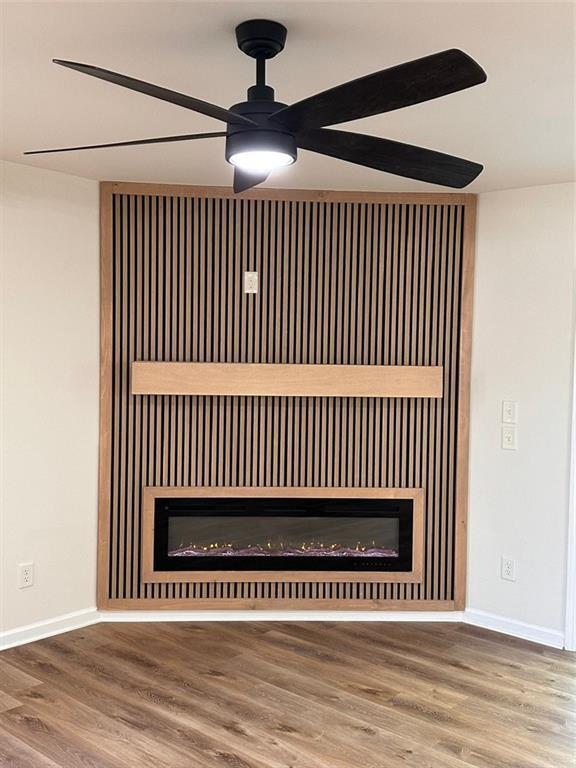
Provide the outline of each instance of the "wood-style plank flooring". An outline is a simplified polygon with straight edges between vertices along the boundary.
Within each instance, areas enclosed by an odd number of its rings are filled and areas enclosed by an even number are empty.
[[[374,623],[105,623],[6,651],[0,655],[0,767],[7,768],[354,768],[571,768],[576,765],[576,656],[461,625]]]

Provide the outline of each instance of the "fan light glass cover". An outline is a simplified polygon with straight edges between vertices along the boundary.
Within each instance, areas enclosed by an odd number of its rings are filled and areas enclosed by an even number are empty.
[[[267,173],[272,171],[277,168],[291,165],[294,161],[294,157],[284,152],[269,150],[253,150],[236,153],[230,156],[229,162],[236,167],[247,173]]]

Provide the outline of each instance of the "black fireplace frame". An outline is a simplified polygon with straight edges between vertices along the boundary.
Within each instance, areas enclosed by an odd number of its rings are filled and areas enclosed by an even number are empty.
[[[363,572],[411,574],[414,568],[414,521],[415,507],[413,498],[309,497],[280,496],[276,497],[203,497],[199,496],[181,497],[164,497],[160,495],[154,499],[153,569],[155,573],[187,572],[194,574],[219,571],[238,572],[268,572],[298,571],[304,574],[314,572]],[[168,540],[169,520],[171,516],[193,516],[202,505],[202,515],[208,508],[212,516],[233,517],[260,514],[271,516],[351,517],[397,518],[399,522],[399,555],[387,557],[343,557],[334,558],[315,556],[290,557],[280,556],[234,556],[168,557]]]

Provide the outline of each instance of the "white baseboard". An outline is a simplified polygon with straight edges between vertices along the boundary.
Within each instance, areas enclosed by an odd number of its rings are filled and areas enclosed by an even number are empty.
[[[468,608],[464,613],[464,623],[498,632],[544,645],[560,649],[564,647],[564,636],[562,632],[531,624],[507,618],[480,610]]]
[[[84,627],[102,621],[99,612],[95,607],[62,615],[53,619],[45,620],[12,630],[7,631],[0,634],[0,651],[48,637]]]
[[[452,611],[345,611],[325,610],[213,610],[191,611],[119,611],[109,610],[100,612],[101,620],[107,622],[156,622],[181,621],[185,622],[244,621],[266,621],[287,622],[291,621],[308,622],[328,621],[333,622],[384,622],[388,621],[405,622],[463,622],[463,613]]]
[[[278,611],[241,610],[203,611],[98,611],[95,607],[60,616],[54,619],[39,622],[3,633],[0,637],[0,651],[100,622],[156,622],[259,621],[286,622],[290,621],[375,622],[461,622],[495,631],[555,648],[563,648],[564,637],[562,632],[513,620],[475,609],[463,611],[333,611],[300,611],[296,610]]]

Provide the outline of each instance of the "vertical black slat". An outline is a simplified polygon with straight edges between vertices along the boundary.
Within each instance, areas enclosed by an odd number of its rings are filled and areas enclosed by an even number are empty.
[[[296,287],[294,284],[293,275],[295,258],[294,254],[293,229],[294,219],[297,215],[294,202],[290,201],[287,205],[288,214],[286,231],[287,235],[287,239],[285,249],[286,270],[288,278],[287,293],[287,305],[286,312],[283,316],[283,331],[286,341],[286,356],[285,361],[289,363],[295,363],[295,349],[294,345],[295,335],[292,329],[293,324],[292,319],[295,314],[295,304],[294,299]]]
[[[117,389],[116,374],[118,369],[117,360],[117,287],[116,266],[118,257],[116,243],[118,227],[117,202],[117,195],[112,195],[111,205],[112,209],[112,237],[111,260],[112,286],[112,318],[111,351],[112,368],[111,375],[111,418],[112,434],[110,442],[110,480],[109,489],[110,499],[109,522],[109,546],[110,550],[108,558],[108,585],[107,594],[108,598],[116,597],[112,592],[114,562],[113,561],[113,543],[115,539],[115,494],[116,438],[116,410]]]
[[[145,275],[147,279],[144,285],[142,294],[143,300],[143,327],[147,327],[147,342],[143,343],[142,354],[143,359],[152,360],[152,330],[151,326],[152,310],[152,267],[151,262],[153,249],[152,244],[152,200],[151,196],[146,196],[145,201],[146,219],[147,223],[145,240],[148,246],[147,251],[143,252],[143,259]],[[147,486],[151,484],[149,474],[149,461],[151,446],[150,432],[151,416],[151,397],[143,397],[142,399],[145,403],[145,421],[146,425],[145,438],[145,444],[141,453],[142,465],[143,485]],[[149,597],[151,593],[151,586],[143,583],[139,574],[137,598]],[[139,569],[141,566],[141,558],[139,558]]]
[[[191,276],[192,288],[191,292],[192,300],[191,314],[192,320],[192,342],[191,346],[192,360],[196,362],[202,361],[201,338],[200,332],[201,324],[201,298],[202,294],[201,285],[202,276],[201,253],[201,249],[200,245],[203,232],[202,218],[203,212],[203,198],[195,198],[193,202],[191,214],[192,239],[191,270]]]
[[[154,249],[153,244],[154,229],[153,228],[153,198],[149,195],[146,199],[147,205],[147,236],[148,250],[145,255],[145,259],[147,279],[147,291],[143,295],[145,305],[147,332],[147,343],[144,347],[143,352],[143,358],[149,360],[154,360],[153,345],[152,311],[154,304],[154,299],[152,286],[153,282],[153,272],[152,261]],[[146,440],[146,465],[145,475],[146,485],[151,485],[151,480],[149,474],[149,457],[151,448],[150,441],[151,405],[152,401],[152,397],[146,397],[146,421],[147,425]]]
[[[403,263],[401,287],[401,321],[400,364],[405,365],[409,364],[409,354],[407,354],[407,346],[410,342],[409,333],[409,319],[411,315],[411,302],[412,298],[410,290],[409,279],[411,272],[409,268],[409,225],[411,221],[411,209],[409,205],[402,206],[404,214],[404,224],[401,230],[403,245]],[[400,465],[398,469],[399,483],[402,487],[409,487],[409,480],[408,475],[410,464],[411,445],[412,445],[408,431],[410,420],[410,399],[403,398],[399,400],[400,412],[400,444],[399,457]],[[406,585],[400,584],[398,590],[398,599],[406,599]]]
[[[160,352],[162,360],[170,360],[170,347],[169,326],[170,318],[168,293],[169,289],[168,254],[169,247],[168,240],[169,236],[167,232],[168,226],[168,212],[169,198],[163,196],[161,206],[161,236],[160,241],[161,289],[161,311],[156,319],[159,324],[159,335],[161,342]],[[159,471],[159,485],[165,485],[166,472],[169,465],[169,459],[166,449],[167,417],[168,397],[163,396],[158,398],[160,405],[160,433],[158,441],[160,448]],[[160,589],[161,595],[165,598],[169,598],[171,590],[169,584],[161,584]]]
[[[455,502],[452,490],[452,485],[455,468],[451,461],[452,447],[452,425],[453,421],[451,408],[454,401],[452,350],[454,335],[453,329],[455,320],[454,307],[455,260],[456,247],[455,230],[457,218],[457,206],[450,206],[450,216],[448,225],[449,235],[448,239],[451,244],[447,270],[450,277],[448,281],[446,302],[450,309],[450,321],[447,325],[447,337],[445,345],[445,363],[449,368],[448,383],[448,397],[445,407],[447,411],[446,425],[444,470],[447,474],[445,482],[448,504],[446,524],[446,534],[449,538],[446,547],[446,554],[447,562],[445,574],[444,591],[447,599],[451,599],[452,591],[451,585],[454,564],[450,554],[453,540],[453,528],[455,517]]]
[[[461,215],[460,234],[458,246],[458,256],[457,260],[458,266],[458,288],[456,292],[456,304],[455,315],[457,319],[457,337],[455,341],[455,356],[454,365],[457,372],[460,370],[461,353],[463,283],[462,274],[463,270],[465,218],[467,214],[466,210],[462,205],[461,210]],[[458,454],[458,436],[459,438],[457,416],[460,404],[459,388],[455,387],[454,395],[455,405],[455,415],[453,457],[454,466],[457,466]],[[456,553],[456,536],[453,534],[452,543],[452,562],[455,563]],[[455,501],[457,497],[457,473],[454,474],[452,493]],[[454,583],[452,580],[452,588],[451,597],[453,600],[454,594]],[[458,510],[455,510],[454,521],[455,526]]]
[[[393,264],[393,241],[395,208],[393,204],[385,205],[385,234],[384,243],[385,247],[384,304],[389,314],[388,321],[384,317],[383,348],[383,365],[390,365],[394,363],[390,336],[391,332],[392,297],[391,293],[393,282],[392,278]],[[390,468],[390,453],[393,442],[391,438],[391,418],[393,403],[390,399],[386,399],[384,417],[385,431],[386,437],[384,463],[385,470],[384,481],[384,486],[389,487],[392,483]]]
[[[178,289],[174,276],[175,266],[174,262],[175,242],[175,235],[173,223],[173,211],[175,198],[171,196],[167,199],[168,205],[168,209],[167,218],[165,222],[165,232],[168,231],[167,240],[167,250],[169,270],[169,290],[167,298],[168,316],[168,344],[169,360],[172,361],[176,360],[175,353],[177,330],[174,321],[174,313],[175,293]]]
[[[182,199],[182,210],[181,214],[183,231],[182,235],[183,239],[182,248],[183,274],[183,284],[182,288],[183,294],[182,329],[183,361],[191,361],[190,347],[189,343],[191,330],[188,325],[187,318],[187,309],[190,305],[191,301],[190,282],[191,278],[190,267],[190,255],[188,252],[188,240],[190,232],[190,208],[189,204],[193,201],[185,195]]]
[[[309,266],[309,275],[306,288],[306,296],[303,292],[303,314],[305,313],[307,332],[302,339],[302,347],[305,351],[305,362],[310,363],[315,363],[315,356],[314,352],[317,329],[317,303],[313,297],[320,298],[317,290],[319,265],[317,250],[318,205],[310,201],[307,205],[307,235],[306,242],[307,262]]]
[[[139,237],[139,246],[136,250],[136,269],[135,276],[136,282],[139,287],[140,304],[135,306],[136,324],[135,358],[140,360],[144,358],[144,332],[146,271],[145,254],[146,219],[145,213],[147,200],[146,196],[139,196],[139,203],[138,229]],[[139,395],[135,399],[139,420],[139,428],[137,436],[139,443],[139,462],[134,464],[135,484],[137,502],[135,501],[134,513],[136,517],[136,536],[137,546],[135,550],[135,593],[133,597],[139,598],[141,590],[141,559],[139,555],[141,547],[142,535],[142,497],[141,490],[143,485],[144,449],[146,442],[144,422],[144,403],[147,398]]]
[[[285,245],[284,238],[286,211],[286,204],[283,200],[279,205],[279,214],[277,224],[277,242],[276,249],[277,259],[276,263],[277,267],[277,273],[276,289],[278,293],[277,302],[277,312],[275,326],[275,333],[276,341],[274,353],[274,362],[287,362],[282,346],[283,340],[283,322],[284,310],[286,299],[283,288],[284,282],[284,273],[286,268],[285,257]]]
[[[117,463],[113,470],[115,474],[115,503],[114,508],[115,522],[112,543],[114,548],[113,565],[114,570],[113,579],[113,597],[118,598],[122,596],[119,591],[120,577],[120,559],[121,555],[120,532],[121,522],[120,517],[121,505],[122,445],[123,423],[123,393],[122,380],[124,368],[123,359],[123,345],[122,341],[123,327],[122,323],[124,302],[123,289],[123,265],[124,209],[125,201],[123,195],[118,195],[117,200],[117,224],[116,228],[117,236],[115,261],[117,274],[116,288],[116,358],[114,362],[116,374],[116,402],[117,406],[116,433],[115,438]]]
[[[334,238],[334,229],[335,207],[334,203],[323,204],[323,268],[324,290],[323,313],[320,324],[319,343],[320,353],[318,361],[327,364],[334,363],[336,358],[334,350],[335,340],[332,322],[332,307],[334,299],[334,286],[335,280],[334,275],[337,269],[338,252],[336,238]]]
[[[186,263],[186,276],[190,275],[190,282],[186,281],[185,300],[189,306],[189,311],[185,314],[186,322],[190,322],[191,327],[186,326],[185,331],[186,335],[185,352],[186,360],[190,361],[194,360],[193,343],[194,333],[193,329],[195,305],[194,296],[194,247],[196,235],[194,225],[194,208],[195,202],[194,198],[185,197],[185,223]],[[194,402],[194,398],[187,396],[188,448],[188,463],[186,475],[188,485],[192,485],[192,464],[194,454],[192,436],[192,425]],[[190,250],[187,249],[190,243]]]
[[[277,206],[269,200],[265,202],[267,229],[267,235],[263,260],[263,265],[265,262],[265,272],[264,276],[266,279],[265,287],[266,293],[262,304],[265,314],[265,323],[266,331],[265,344],[262,359],[264,363],[270,363],[273,359],[274,329],[275,321],[276,293],[274,289],[276,270],[276,252],[274,246],[275,240],[274,236],[275,228],[273,224],[274,219],[273,214],[276,210]]]
[[[341,363],[341,358],[339,352],[339,339],[337,333],[337,326],[336,317],[338,313],[338,309],[341,305],[339,278],[341,266],[341,241],[340,234],[342,214],[342,203],[333,203],[330,205],[331,211],[331,226],[330,230],[331,250],[327,257],[330,261],[331,269],[329,313],[330,329],[330,335],[326,340],[326,344],[332,343],[332,348],[327,347],[328,351],[328,358],[330,363]]]
[[[246,212],[247,202],[243,199],[239,201],[239,225],[238,240],[240,253],[238,278],[240,281],[243,277],[243,272],[248,269],[246,249],[245,250],[246,228]],[[247,362],[246,349],[246,340],[245,317],[247,304],[246,303],[247,296],[242,293],[239,299],[239,313],[238,344],[240,353],[238,358],[242,362]]]
[[[351,409],[353,413],[353,409],[354,399],[348,398],[344,399],[345,405],[345,410],[342,418],[345,420],[345,427],[343,431],[343,437],[344,439],[342,455],[343,459],[343,466],[342,468],[344,477],[342,482],[346,486],[350,486],[353,484],[352,465],[350,458],[351,438]]]
[[[250,363],[254,362],[254,336],[252,324],[253,322],[253,303],[254,295],[242,295],[245,309],[244,318],[245,322],[244,329],[245,351],[245,361]],[[247,200],[245,206],[246,215],[245,240],[245,250],[243,268],[245,270],[254,271],[253,243],[254,236],[253,223],[253,210],[255,201],[251,200]]]
[[[421,318],[423,310],[421,301],[422,271],[423,254],[422,250],[422,240],[424,236],[424,206],[420,205],[418,209],[418,238],[416,246],[417,269],[414,269],[416,281],[414,291],[416,302],[415,322],[413,330],[414,338],[414,353],[413,364],[420,365],[422,361],[420,344],[421,338]],[[424,402],[421,398],[418,402],[415,420],[415,428],[418,433],[417,451],[415,455],[415,482],[419,487],[422,483],[422,474],[423,458],[422,454],[423,440],[422,430]],[[413,596],[417,599],[422,596],[421,584],[413,586]]]
[[[364,212],[362,238],[364,245],[364,277],[360,289],[362,293],[362,309],[360,323],[360,334],[362,342],[360,363],[365,364],[373,364],[372,353],[372,344],[375,324],[367,320],[367,313],[372,308],[372,303],[374,282],[373,277],[374,253],[373,232],[372,228],[374,208],[373,204],[365,204],[363,208]]]
[[[423,208],[425,223],[422,230],[421,244],[423,249],[422,259],[423,263],[422,287],[421,296],[422,300],[421,315],[422,321],[420,339],[421,343],[420,350],[420,365],[429,364],[429,354],[425,342],[426,338],[427,314],[429,305],[427,300],[429,264],[430,255],[428,249],[431,207],[427,205]],[[431,512],[430,498],[427,480],[428,446],[429,441],[428,426],[429,400],[422,400],[421,434],[422,448],[421,452],[422,458],[422,479],[425,490],[425,542],[429,541],[429,523]],[[420,597],[425,600],[427,593],[428,546],[424,547],[424,577],[420,587]]]
[[[408,355],[407,364],[416,365],[414,350],[414,336],[415,328],[414,319],[417,301],[417,286],[416,281],[417,271],[416,252],[417,246],[416,239],[417,229],[416,225],[418,206],[414,205],[409,207],[411,214],[410,218],[411,226],[409,241],[411,245],[409,257],[410,266],[410,283],[407,289],[410,297],[410,307],[407,332],[408,336],[407,343]],[[418,439],[417,428],[417,423],[419,403],[419,399],[411,398],[408,403],[409,415],[408,437],[409,443],[408,448],[409,458],[409,466],[407,470],[406,483],[408,487],[416,487],[416,472],[417,458],[416,447]],[[411,584],[406,587],[406,595],[408,599],[415,599],[415,585]]]
[[[123,519],[122,524],[123,539],[119,538],[119,548],[122,541],[122,551],[118,551],[118,585],[122,580],[122,587],[119,597],[126,597],[125,590],[126,578],[125,567],[127,512],[128,507],[127,498],[127,461],[128,455],[127,440],[129,432],[127,405],[127,362],[129,358],[129,351],[125,342],[127,303],[127,293],[129,296],[129,276],[124,283],[124,275],[127,270],[128,252],[126,241],[129,236],[129,226],[130,196],[126,194],[123,198],[121,245],[121,266],[120,277],[122,282],[120,287],[121,297],[120,319],[121,325],[120,348],[121,352],[120,359],[121,368],[120,385],[120,410],[119,433],[121,470],[119,474],[119,487],[121,494]]]
[[[342,225],[345,236],[340,238],[340,227],[339,230],[339,238],[342,249],[341,253],[342,263],[342,274],[341,291],[342,301],[336,303],[336,310],[341,316],[341,321],[339,325],[339,362],[344,363],[349,362],[349,340],[344,333],[345,323],[345,318],[348,317],[348,329],[350,326],[350,303],[349,282],[346,278],[350,268],[350,256],[349,252],[350,244],[350,239],[346,235],[349,231],[349,223],[350,205],[347,203],[342,204],[343,216]]]
[[[141,485],[139,468],[137,464],[137,456],[141,451],[142,442],[141,397],[130,396],[134,415],[134,423],[132,443],[132,485],[131,490],[132,506],[131,553],[130,586],[130,596],[134,597],[133,591],[135,583],[135,576],[139,571],[139,564],[140,538],[139,534],[140,524],[140,491]],[[133,350],[132,359],[140,359],[140,308],[136,299],[142,296],[141,287],[141,270],[139,266],[141,262],[141,251],[143,244],[141,240],[142,206],[142,197],[136,196],[134,200],[134,248],[133,298],[131,313],[133,320]]]
[[[448,410],[446,458],[448,476],[446,480],[447,495],[450,503],[450,515],[448,519],[446,528],[449,539],[446,549],[446,553],[449,565],[446,570],[446,577],[445,592],[450,600],[453,596],[452,586],[454,571],[454,555],[453,548],[455,536],[456,505],[455,488],[456,466],[453,459],[454,449],[455,420],[457,413],[452,410],[458,384],[458,372],[454,364],[454,347],[458,339],[458,335],[454,326],[459,320],[455,309],[456,297],[458,289],[456,269],[459,253],[459,244],[457,236],[460,210],[460,206],[451,206],[452,215],[451,220],[451,233],[450,240],[452,245],[448,270],[451,276],[450,285],[450,291],[447,300],[449,304],[451,316],[448,326],[448,336],[446,346],[445,362],[449,366],[447,405]]]
[[[439,219],[441,215],[442,206],[434,205],[433,245],[434,253],[434,270],[431,317],[432,326],[436,328],[436,339],[431,347],[431,364],[437,364],[437,341],[439,332],[438,319],[439,296],[435,288],[440,285],[440,279],[442,252],[440,247],[436,247],[439,242],[439,233],[441,229]],[[433,510],[433,522],[431,526],[433,547],[432,552],[437,553],[441,547],[438,540],[439,518],[439,490],[437,482],[438,440],[438,415],[437,400],[433,400],[430,405],[431,415],[433,420],[431,472],[432,478]],[[430,586],[432,599],[437,599],[438,558],[433,556],[432,565],[432,582]]]
[[[388,306],[390,307],[390,317],[388,325],[387,345],[388,355],[388,365],[395,365],[395,342],[393,338],[393,324],[392,320],[394,308],[393,298],[394,272],[394,268],[395,260],[394,256],[395,250],[395,237],[394,239],[396,214],[397,206],[393,204],[389,206],[390,210],[388,221],[387,244],[388,242],[387,252],[390,256],[390,264],[388,273],[390,280],[387,289]]]
[[[176,320],[177,338],[176,349],[177,361],[185,361],[185,350],[184,337],[186,299],[185,290],[185,247],[183,209],[183,198],[176,197],[176,230],[177,234],[176,251],[177,283]],[[176,408],[175,459],[177,463],[175,471],[175,484],[181,486],[185,486],[184,467],[185,450],[184,446],[186,403],[186,397],[177,397],[176,402]]]
[[[435,477],[435,439],[436,435],[435,408],[432,401],[428,401],[428,458],[427,462],[430,506],[430,515],[428,523],[428,527],[430,546],[430,580],[426,585],[428,598],[433,599],[435,594],[434,589],[434,573],[435,561],[434,554],[437,542],[435,532],[436,527],[437,503]],[[437,208],[434,204],[431,208],[431,222],[429,242],[431,243],[430,294],[430,303],[428,319],[429,331],[429,347],[427,351],[429,364],[434,364],[434,350],[432,336],[436,298],[434,291],[435,277],[438,266],[438,261],[436,249]]]
[[[438,525],[439,539],[437,555],[437,577],[436,588],[439,599],[445,599],[445,592],[442,575],[446,573],[447,565],[446,551],[445,524],[448,507],[448,502],[445,492],[445,479],[447,470],[444,461],[445,421],[445,410],[447,406],[448,400],[442,398],[435,401],[435,405],[437,413],[437,460],[439,472],[438,503]],[[437,364],[444,366],[444,395],[446,390],[445,342],[447,336],[446,321],[447,315],[446,298],[448,278],[448,259],[446,229],[447,206],[438,206],[440,213],[440,233],[439,237],[441,258],[441,268],[439,284],[437,351]]]
[[[268,271],[268,262],[266,258],[266,232],[267,206],[265,201],[257,201],[258,241],[258,247],[256,255],[257,270],[259,277],[259,289],[257,305],[257,310],[259,333],[256,346],[256,362],[262,362],[265,360],[266,350],[266,328],[264,308],[265,303],[268,299],[266,292],[266,282]]]
[[[221,241],[222,237],[221,214],[222,207],[220,199],[213,199],[212,204],[212,228],[211,247],[211,273],[213,278],[212,285],[212,310],[211,315],[212,337],[212,343],[211,360],[217,363],[220,359],[221,341],[221,308],[222,299],[221,295],[222,283],[221,256]]]
[[[178,260],[178,279],[179,293],[177,306],[178,340],[177,348],[179,360],[187,360],[186,339],[187,275],[187,256],[186,197],[177,197],[177,224],[178,242],[177,246]],[[178,463],[176,470],[176,482],[183,486],[187,484],[186,474],[187,462],[185,464],[186,448],[186,431],[188,427],[188,412],[189,398],[183,396],[176,399],[179,430],[176,434]],[[180,600],[187,596],[188,584],[179,584],[177,596]]]
[[[153,257],[151,264],[151,271],[153,278],[150,282],[150,289],[152,296],[149,330],[151,349],[150,360],[159,360],[161,344],[159,328],[161,285],[160,284],[160,235],[161,199],[157,195],[153,200],[153,222],[151,240],[150,240]],[[149,422],[149,431],[151,435],[152,471],[149,480],[151,485],[158,485],[158,466],[156,445],[158,440],[159,408],[160,398],[152,395],[149,399],[151,403],[151,418]],[[147,586],[147,594],[156,598],[161,594],[161,585],[153,584]]]
[[[298,312],[300,319],[299,327],[296,328],[299,352],[298,363],[308,363],[308,344],[310,328],[309,322],[307,297],[312,274],[309,243],[310,234],[309,203],[303,201],[299,206],[300,213],[297,237],[299,256],[296,276],[298,281],[299,293]]]
[[[232,362],[238,362],[241,360],[239,342],[240,326],[237,319],[242,306],[240,290],[241,264],[241,255],[239,255],[239,244],[242,242],[240,237],[241,231],[242,216],[241,201],[234,199],[231,204],[232,208],[232,246],[231,250],[232,256],[232,305],[230,309],[231,319],[231,324],[232,346],[233,353]]]
[[[203,310],[201,319],[203,336],[202,355],[202,362],[211,362],[211,349],[210,345],[211,339],[211,326],[209,323],[209,306],[211,279],[211,274],[210,253],[213,239],[210,225],[211,217],[211,208],[212,200],[206,197],[203,201],[203,223],[204,235],[202,252],[201,256],[202,272],[201,288],[203,301]]]
[[[130,332],[132,313],[132,285],[131,264],[133,241],[132,217],[135,199],[128,194],[127,198],[126,221],[126,246],[124,255],[126,268],[125,299],[125,309],[123,317],[125,338],[126,340],[123,363],[125,377],[124,404],[126,417],[124,437],[124,533],[123,570],[123,583],[122,596],[125,598],[129,597],[128,586],[130,582],[130,571],[132,556],[131,541],[132,519],[131,512],[132,508],[131,483],[132,478],[131,467],[131,453],[130,446],[134,439],[133,430],[133,399],[130,393],[130,366],[132,351],[132,341]]]
[[[318,239],[318,257],[322,263],[322,291],[320,295],[320,304],[316,306],[317,320],[315,355],[314,362],[318,364],[326,364],[332,361],[327,349],[328,340],[330,332],[330,304],[331,264],[328,252],[331,242],[328,238],[329,228],[328,224],[331,219],[331,204],[319,203],[318,208],[319,216]]]
[[[228,299],[231,286],[231,276],[228,268],[228,264],[230,244],[230,230],[229,223],[230,209],[229,200],[225,198],[221,200],[220,228],[222,233],[220,243],[220,267],[222,278],[220,297],[221,306],[220,311],[221,324],[220,331],[220,351],[218,360],[221,362],[229,362],[228,353],[228,348],[230,339],[229,328],[229,310]]]
[[[343,341],[345,345],[346,353],[345,361],[356,365],[357,361],[357,331],[356,320],[357,316],[358,294],[357,271],[358,247],[357,237],[358,235],[358,204],[351,204],[349,207],[350,214],[349,225],[345,231],[349,233],[347,239],[348,248],[347,253],[348,299],[346,308],[348,320],[347,339]]]

